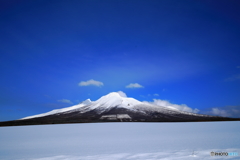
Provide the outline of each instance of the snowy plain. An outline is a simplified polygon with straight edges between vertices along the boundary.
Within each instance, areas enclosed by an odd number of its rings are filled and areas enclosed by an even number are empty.
[[[0,159],[9,160],[58,160],[77,160],[81,159],[86,160],[115,160],[122,160],[127,159],[132,160],[136,160],[174,159],[240,159],[240,156],[219,156],[211,157],[209,152],[236,152],[240,155],[240,122],[194,122],[190,123],[97,123],[50,125],[28,126],[6,127],[0,127]]]

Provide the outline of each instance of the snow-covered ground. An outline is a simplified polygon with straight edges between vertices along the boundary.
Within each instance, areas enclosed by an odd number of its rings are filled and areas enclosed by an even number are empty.
[[[13,159],[24,159],[28,160],[32,159],[39,160],[76,160],[80,159],[89,160],[115,160],[113,159],[122,160],[127,159],[131,160],[160,159],[231,159],[240,159],[240,156],[220,156],[211,157],[209,152],[236,152],[240,155],[240,122],[197,122],[193,123],[101,123],[79,124],[52,125],[32,126],[6,127],[0,127],[0,159],[8,160]]]

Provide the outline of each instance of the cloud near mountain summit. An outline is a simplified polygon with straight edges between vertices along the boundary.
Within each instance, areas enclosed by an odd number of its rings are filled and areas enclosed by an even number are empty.
[[[128,88],[143,88],[145,87],[137,83],[130,83],[130,84],[125,87]]]
[[[91,85],[98,86],[99,87],[104,85],[103,82],[98,81],[91,79],[92,80],[85,81],[81,81],[79,84],[79,86],[87,86]]]

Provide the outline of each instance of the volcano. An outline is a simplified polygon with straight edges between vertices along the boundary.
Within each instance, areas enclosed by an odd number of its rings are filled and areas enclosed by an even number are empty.
[[[209,121],[228,121],[239,120],[233,118],[213,116],[199,114],[181,111],[177,110],[178,109],[164,107],[144,102],[141,102],[133,98],[129,98],[125,96],[122,92],[112,92],[94,101],[88,99],[79,104],[70,107],[59,109],[53,110],[49,112],[41,114],[30,116],[17,120],[4,122],[0,122],[0,126],[7,126],[28,125],[51,124],[77,123],[82,123],[105,122],[186,122]]]

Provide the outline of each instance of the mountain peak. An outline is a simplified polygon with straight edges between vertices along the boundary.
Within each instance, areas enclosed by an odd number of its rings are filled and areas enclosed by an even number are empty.
[[[104,96],[111,97],[124,97],[120,94],[122,93],[116,92],[111,92],[108,94]]]
[[[112,92],[108,94],[104,96],[103,96],[95,102],[98,103],[100,105],[105,104],[103,105],[112,106],[116,106],[122,103],[123,99],[122,100],[123,96],[122,98],[119,93],[115,92]]]
[[[135,105],[141,104],[143,103],[133,98],[128,98],[124,92],[120,91],[118,92],[110,92],[110,93],[102,97],[93,103],[97,104],[92,108],[97,108],[102,111],[107,110],[111,109],[109,108],[119,107],[126,108],[130,108]]]
[[[127,96],[124,92],[120,91],[116,92],[111,92],[104,96],[113,97],[111,96],[115,97],[113,96],[120,97],[118,96],[126,98]]]
[[[86,105],[91,104],[93,102],[89,99],[85,99],[87,100],[81,102],[81,104],[85,104]]]
[[[69,122],[68,120],[75,122],[80,118],[82,122],[94,121],[94,122],[98,119],[99,122],[105,121],[106,117],[110,121],[114,120],[131,119],[129,120],[136,119],[133,121],[154,121],[152,122],[159,121],[189,121],[210,120],[215,118],[213,117],[204,115],[200,115],[176,110],[159,106],[144,103],[132,98],[127,97],[125,93],[121,91],[116,92],[111,92],[95,101],[92,102],[90,99],[88,99],[79,104],[69,107],[60,109],[56,109],[49,112],[27,117],[20,119],[23,120],[30,119],[34,118],[45,117],[48,124],[52,119],[53,121],[56,119],[57,123],[59,118],[65,122]],[[89,114],[92,118],[94,119],[89,118]]]

